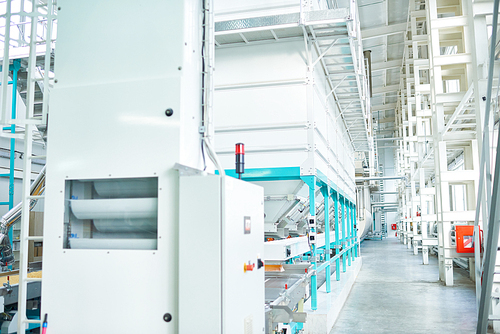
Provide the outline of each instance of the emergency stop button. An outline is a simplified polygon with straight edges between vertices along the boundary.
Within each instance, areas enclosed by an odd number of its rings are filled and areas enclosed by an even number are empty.
[[[255,264],[249,264],[251,263],[247,264],[245,262],[244,267],[244,272],[250,271],[254,271],[253,270],[255,266]]]

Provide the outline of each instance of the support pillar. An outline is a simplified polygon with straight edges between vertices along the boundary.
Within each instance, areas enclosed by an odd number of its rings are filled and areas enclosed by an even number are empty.
[[[321,192],[323,197],[324,203],[324,213],[325,235],[325,260],[328,264],[325,269],[326,275],[326,292],[329,293],[331,292],[331,277],[330,254],[330,229],[329,214],[330,210],[329,205],[329,187],[325,185],[321,188]]]
[[[336,255],[338,254],[340,250],[341,244],[339,233],[339,209],[338,205],[339,199],[338,192],[334,192],[332,197],[334,202],[335,222],[335,243]],[[339,281],[340,279],[340,260],[338,257],[336,260],[336,280]]]
[[[345,197],[342,197],[341,207],[342,213],[341,211],[342,223],[342,250],[344,250],[346,245],[347,235],[345,217]],[[342,256],[342,269],[345,274],[346,271],[346,254],[345,252]]]
[[[316,178],[313,174],[308,176],[301,176],[302,180],[308,185],[309,189],[309,212],[311,216],[316,216],[315,197],[315,192]],[[313,274],[311,277],[311,309],[316,311],[317,307],[317,275]],[[316,272],[317,266],[316,253],[317,255],[316,246],[317,245],[313,244],[311,246],[311,263],[313,267],[314,272]]]
[[[346,225],[347,235],[346,242],[346,246],[349,247],[351,246],[351,237],[350,218],[349,220],[350,214],[350,204],[348,200],[346,200]],[[348,248],[350,249],[345,253],[347,254],[348,266],[351,266],[351,255],[352,249]]]
[[[355,257],[359,257],[359,248],[357,228],[356,215],[356,206],[354,206],[354,228],[355,242],[358,243],[355,248]]]

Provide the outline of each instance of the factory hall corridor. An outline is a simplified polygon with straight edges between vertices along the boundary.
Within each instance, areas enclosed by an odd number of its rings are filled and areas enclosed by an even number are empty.
[[[475,287],[473,281],[469,279],[467,271],[455,267],[454,272],[455,286],[447,287],[438,280],[438,270],[437,257],[429,255],[429,265],[422,265],[422,254],[413,255],[413,250],[400,243],[392,231],[390,237],[382,241],[368,240],[361,243],[361,253],[363,257],[363,265],[349,296],[330,334],[377,333],[411,333],[442,334],[475,333],[476,325]]]

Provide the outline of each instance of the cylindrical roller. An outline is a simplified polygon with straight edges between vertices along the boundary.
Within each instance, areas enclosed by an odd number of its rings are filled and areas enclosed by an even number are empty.
[[[158,192],[157,187],[158,182],[156,178],[143,178],[139,179],[116,179],[94,180],[94,187],[99,196],[104,197],[120,198],[139,197],[156,197]]]
[[[156,233],[157,229],[157,219],[94,219],[94,225],[96,229],[100,232],[110,233],[129,232],[143,232]]]
[[[110,249],[114,250],[121,249],[132,249],[137,250],[141,249],[148,250],[152,250],[157,249],[157,239],[78,239],[70,239],[71,247],[73,249]]]
[[[82,200],[70,200],[71,209],[76,218],[81,219],[149,219],[157,217],[158,203],[157,198],[140,198],[126,199],[104,199]]]

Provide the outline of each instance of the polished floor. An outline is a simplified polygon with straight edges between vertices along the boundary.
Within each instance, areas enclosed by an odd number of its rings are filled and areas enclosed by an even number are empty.
[[[416,255],[397,239],[392,232],[390,237],[382,241],[368,240],[364,241],[361,246],[363,265],[349,296],[330,334],[347,333],[351,334],[360,333],[407,333],[444,334],[475,333],[476,323],[475,289],[474,284],[468,277],[465,271],[458,268],[454,269],[455,286],[445,287],[438,279],[437,257],[429,255],[429,265],[422,265],[422,254]]]

